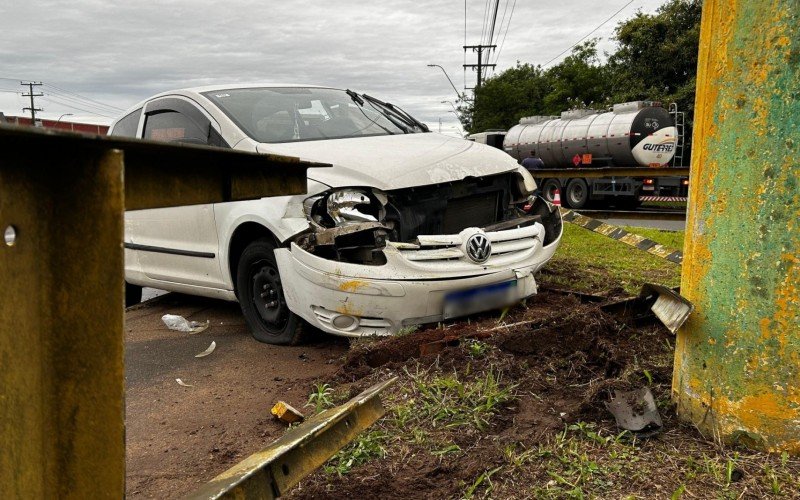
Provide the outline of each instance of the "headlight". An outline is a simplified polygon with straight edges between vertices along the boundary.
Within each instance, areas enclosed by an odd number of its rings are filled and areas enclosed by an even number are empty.
[[[526,198],[531,195],[536,191],[537,187],[536,183],[531,173],[526,168],[519,166],[516,173],[517,175],[517,194],[522,198]]]
[[[385,206],[387,199],[383,193],[364,188],[342,188],[311,197],[304,201],[304,209],[308,218],[319,225],[325,227],[330,227],[369,222],[377,222],[382,221],[385,215]]]

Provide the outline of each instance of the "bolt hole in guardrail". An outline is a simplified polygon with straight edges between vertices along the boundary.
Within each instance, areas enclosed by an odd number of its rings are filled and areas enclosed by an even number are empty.
[[[282,464],[281,468],[284,475],[288,476],[289,474],[289,468],[287,464]]]
[[[14,246],[16,242],[17,238],[17,233],[16,228],[12,225],[8,225],[4,232],[4,240],[6,245],[10,247]]]

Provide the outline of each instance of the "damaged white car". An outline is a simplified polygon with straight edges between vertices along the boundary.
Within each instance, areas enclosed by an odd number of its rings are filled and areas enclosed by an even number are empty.
[[[502,307],[536,293],[534,275],[554,254],[563,232],[559,211],[539,198],[533,199],[534,181],[510,156],[495,148],[435,133],[400,108],[367,95],[339,89],[307,86],[238,85],[197,88],[163,93],[140,103],[111,126],[110,135],[228,147],[245,151],[293,156],[334,165],[308,171],[308,194],[246,201],[127,212],[125,222],[126,291],[128,303],[139,302],[143,286],[238,301],[255,339],[274,344],[295,344],[302,338],[304,321],[328,333],[347,336],[389,335],[411,325],[427,323]]]

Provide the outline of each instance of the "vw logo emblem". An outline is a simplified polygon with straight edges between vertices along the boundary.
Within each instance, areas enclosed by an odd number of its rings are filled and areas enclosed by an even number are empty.
[[[466,248],[466,252],[469,258],[476,263],[482,263],[488,260],[491,255],[491,243],[484,233],[478,233],[471,236],[467,241]]]

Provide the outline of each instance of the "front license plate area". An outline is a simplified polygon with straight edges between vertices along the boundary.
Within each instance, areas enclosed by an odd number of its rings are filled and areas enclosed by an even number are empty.
[[[504,307],[513,303],[516,298],[517,281],[513,280],[449,293],[444,297],[443,320]]]

